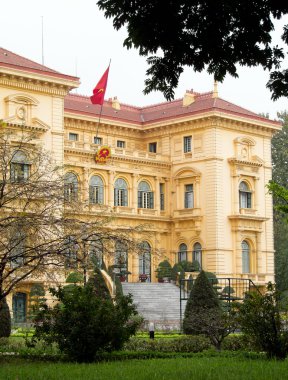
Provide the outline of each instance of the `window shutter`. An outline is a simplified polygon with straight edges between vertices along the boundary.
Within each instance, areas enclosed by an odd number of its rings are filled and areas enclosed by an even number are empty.
[[[103,204],[104,202],[104,189],[101,185],[99,188],[98,186],[98,202],[99,204]]]
[[[140,191],[138,191],[138,208],[142,208],[142,192]]]
[[[114,188],[114,206],[118,206],[118,201],[117,197],[118,193],[118,189],[116,188]]]
[[[93,186],[89,186],[89,203],[92,204],[96,202],[94,202],[93,191]]]
[[[124,196],[124,202],[123,206],[128,206],[128,192],[125,188],[125,190],[123,190]]]
[[[251,208],[252,206],[251,197],[251,193],[247,193],[247,208]]]
[[[147,194],[149,194],[149,203],[148,208],[153,209],[154,207],[154,194],[155,193],[151,192]]]

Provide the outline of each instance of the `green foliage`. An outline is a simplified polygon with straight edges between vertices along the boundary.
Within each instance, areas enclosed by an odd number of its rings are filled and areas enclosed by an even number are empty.
[[[162,280],[165,278],[171,279],[172,277],[172,268],[170,262],[167,260],[163,260],[165,261],[160,262],[156,271],[157,272],[156,277],[161,280]]]
[[[211,2],[187,0],[177,1],[170,1],[165,3],[165,17],[163,17],[163,2],[159,0],[125,2],[118,0],[98,0],[97,4],[107,18],[112,18],[114,27],[117,31],[124,26],[128,35],[124,41],[124,45],[129,49],[133,47],[137,49],[140,55],[148,57],[147,62],[150,66],[147,71],[148,79],[146,79],[144,93],[149,93],[153,91],[161,91],[167,100],[171,100],[174,96],[174,89],[178,86],[179,77],[185,66],[191,67],[196,72],[206,71],[214,76],[215,80],[223,81],[227,73],[234,77],[238,77],[237,70],[237,65],[252,67],[259,65],[272,72],[267,86],[273,92],[272,96],[275,100],[280,96],[288,96],[288,70],[279,71],[281,62],[285,55],[282,49],[275,45],[270,35],[274,30],[275,17],[278,19],[288,12],[286,2],[254,0],[252,3],[245,0],[226,0]],[[286,45],[288,41],[287,27],[284,26],[282,39]]]
[[[185,314],[183,322],[183,331],[187,334],[203,334],[208,337],[213,345],[219,350],[224,337],[228,335],[234,329],[233,318],[223,311],[223,309],[212,285],[204,271],[201,271],[195,281],[186,305]]]
[[[181,279],[183,279],[185,278],[185,274],[182,266],[181,263],[177,263],[175,264],[174,265],[172,269],[171,275],[171,279],[174,281],[175,281],[179,280],[179,283]]]
[[[88,283],[93,289],[95,296],[104,299],[111,299],[111,296],[109,291],[102,274],[100,269],[96,267],[95,266],[93,275],[89,278]]]
[[[278,290],[283,291],[288,289],[288,225],[287,220],[288,198],[288,194],[287,190],[288,186],[288,115],[286,111],[278,114],[279,119],[282,121],[282,130],[277,133],[273,136],[271,144],[272,150],[272,163],[273,167],[272,176],[273,182],[270,182],[268,186],[269,192],[273,195],[274,211],[274,233],[275,255],[275,277],[277,288]]]
[[[82,274],[78,272],[72,272],[67,276],[66,281],[66,283],[73,283],[71,284],[83,283],[83,274]]]
[[[112,300],[97,296],[94,286],[90,283],[83,287],[75,286],[73,290],[66,292],[61,289],[56,290],[51,288],[52,295],[56,297],[59,302],[53,309],[44,304],[42,309],[35,320],[35,339],[42,340],[49,344],[56,342],[61,352],[65,353],[70,359],[82,362],[90,362],[94,360],[97,352],[103,351],[119,350],[131,335],[135,334],[137,327],[137,322],[130,318],[137,313],[133,304],[130,296],[117,298],[114,304]]]
[[[287,333],[284,329],[278,302],[279,295],[274,286],[270,282],[267,288],[267,292],[263,295],[258,292],[253,292],[249,293],[243,303],[239,305],[239,321],[242,331],[246,334],[250,335],[258,346],[265,352],[269,358],[274,357],[278,359],[283,359],[286,357],[288,350],[288,337]]]
[[[0,299],[0,338],[3,337],[9,337],[11,333],[11,318],[9,308],[5,298],[4,297],[1,301]]]
[[[180,353],[189,352],[201,352],[211,348],[211,342],[205,337],[200,335],[198,336],[182,336],[175,338],[157,338],[153,340],[149,339],[145,339],[136,337],[131,338],[123,347],[124,350],[135,351],[147,351],[170,352],[182,352]]]
[[[42,284],[33,284],[30,291],[30,304],[28,312],[29,318],[29,319],[33,319],[39,311],[39,310],[41,303],[45,301],[45,297],[44,299],[45,294],[45,290]]]

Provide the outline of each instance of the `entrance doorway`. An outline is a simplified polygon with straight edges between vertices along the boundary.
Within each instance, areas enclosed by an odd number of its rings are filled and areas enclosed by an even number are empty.
[[[22,323],[26,322],[26,311],[27,297],[26,293],[21,293],[19,292],[13,295],[12,307],[13,309],[13,315],[14,323]]]
[[[146,283],[151,281],[151,247],[149,243],[145,241],[141,243],[141,248],[139,256],[139,279],[144,282],[144,278]]]

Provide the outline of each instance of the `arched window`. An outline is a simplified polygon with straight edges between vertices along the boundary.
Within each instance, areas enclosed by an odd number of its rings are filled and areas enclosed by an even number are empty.
[[[98,235],[95,235],[91,237],[89,243],[89,257],[92,264],[94,266],[101,268],[103,260],[103,244],[101,240],[96,236]]]
[[[78,181],[77,177],[74,173],[68,172],[70,173],[66,173],[64,179],[64,197],[65,201],[70,202],[77,200],[78,196]]]
[[[121,178],[119,178],[115,181],[114,188],[114,205],[117,206],[128,206],[128,188],[127,184],[125,180]]]
[[[104,202],[104,187],[103,182],[100,176],[92,176],[89,183],[89,203],[92,204],[103,204]]]
[[[144,275],[145,275],[146,279],[145,278],[146,283],[151,281],[151,248],[150,244],[146,241],[145,241],[141,243],[140,242],[139,259],[139,276]]]
[[[79,247],[79,245],[75,237],[74,236],[71,236],[67,237],[64,243],[65,245],[64,253],[65,255],[65,268],[76,268],[77,266],[77,262]]]
[[[240,208],[250,208],[252,207],[251,194],[251,190],[250,190],[248,185],[246,182],[242,181],[239,186],[239,202]]]
[[[12,160],[11,158],[10,175],[11,182],[23,182],[27,180],[28,180],[29,176],[30,165],[28,161],[27,156],[23,151],[16,151],[13,155]]]
[[[187,261],[187,245],[185,243],[181,243],[183,244],[180,244],[179,248],[178,257],[178,262],[185,261]]]
[[[241,245],[242,249],[242,272],[245,273],[250,273],[250,247],[247,241],[243,240]]]
[[[202,265],[202,247],[200,243],[198,242],[196,242],[193,246],[193,261],[197,261],[199,263],[200,269]]]
[[[154,194],[151,190],[150,186],[147,182],[143,181],[141,181],[138,186],[138,208],[154,209]]]
[[[128,280],[127,276],[128,264],[128,248],[126,243],[121,241],[116,241],[115,248],[115,265],[116,265],[115,269],[115,273],[117,273],[120,277],[121,281],[126,281]]]

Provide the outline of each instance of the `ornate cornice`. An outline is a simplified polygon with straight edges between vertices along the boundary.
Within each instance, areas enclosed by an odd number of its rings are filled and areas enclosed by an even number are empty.
[[[41,79],[33,78],[17,75],[4,73],[0,71],[0,85],[7,87],[14,88],[22,89],[22,90],[45,93],[46,94],[59,96],[64,97],[74,86],[69,85],[64,83],[56,83],[50,80]]]

